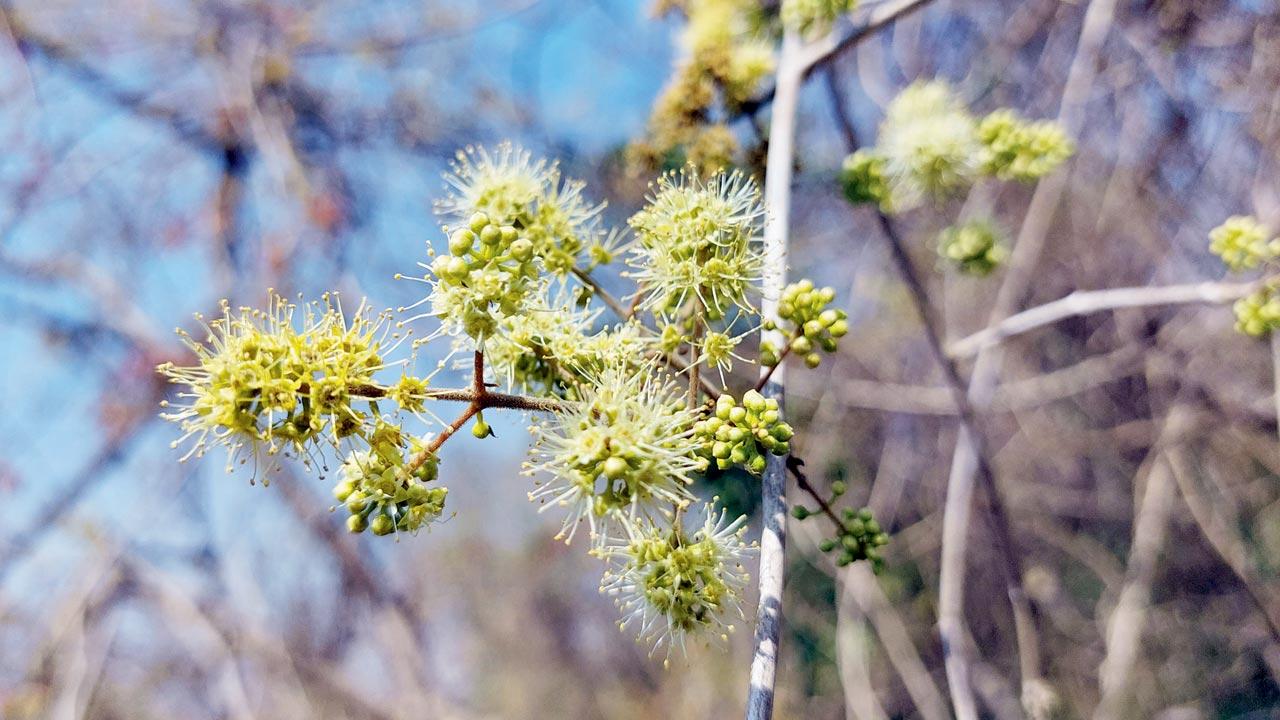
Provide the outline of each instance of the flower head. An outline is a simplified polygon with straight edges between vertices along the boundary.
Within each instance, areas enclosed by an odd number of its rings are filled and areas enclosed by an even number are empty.
[[[629,220],[636,234],[630,265],[644,295],[642,306],[666,318],[691,305],[708,319],[721,319],[733,306],[752,311],[748,295],[759,282],[762,263],[758,240],[764,213],[756,183],[740,172],[718,173],[705,182],[690,170],[667,174],[660,178],[647,206]]]
[[[1007,255],[1007,250],[1001,242],[998,230],[989,222],[977,220],[946,228],[940,234],[938,240],[938,251],[943,258],[958,265],[962,272],[974,275],[986,275],[998,266]]]
[[[1264,336],[1280,328],[1280,295],[1275,287],[1268,285],[1237,301],[1233,307],[1236,318],[1235,328],[1240,332],[1255,337]]]
[[[884,158],[884,172],[889,182],[893,207],[898,210],[910,209],[928,197],[943,197],[969,184],[978,171],[977,155],[980,148],[975,120],[944,81],[915,82],[903,90],[889,105],[880,129],[879,148]]]
[[[370,419],[371,413],[357,409],[363,390],[373,383],[375,373],[385,367],[383,356],[393,335],[388,313],[373,315],[364,304],[348,319],[335,296],[326,296],[322,302],[303,306],[300,328],[295,323],[299,307],[272,293],[267,311],[243,307],[235,314],[224,301],[221,317],[203,324],[206,335],[201,340],[178,331],[197,359],[195,365],[182,368],[167,362],[157,370],[185,388],[162,416],[179,424],[185,434],[174,446],[189,439],[195,440],[185,457],[201,456],[213,445],[224,445],[228,451],[228,466],[274,456],[283,451],[306,456],[308,443],[316,441],[336,446],[338,440],[356,434]]]
[[[669,528],[656,526],[629,527],[626,538],[607,545],[600,553],[615,564],[602,579],[601,590],[614,597],[623,614],[620,629],[632,628],[643,642],[652,643],[654,653],[665,649],[668,656],[674,646],[685,650],[687,639],[710,636],[725,639],[734,629],[734,619],[743,617],[740,601],[749,577],[742,563],[756,549],[743,542],[746,517],[729,521],[725,512],[708,503],[704,505],[702,525],[692,532],[687,532],[679,521]]]
[[[1030,182],[1050,173],[1074,153],[1074,145],[1060,124],[1050,121],[1028,122],[1009,109],[1001,109],[992,113],[982,120],[977,131],[982,146],[981,161],[982,172],[1007,180]]]
[[[399,427],[380,423],[371,434],[369,451],[352,451],[342,464],[339,481],[333,490],[334,496],[349,513],[347,523],[349,531],[357,533],[370,529],[375,535],[386,535],[395,532],[416,532],[442,514],[448,490],[442,487],[431,488],[426,485],[438,477],[438,460],[433,454],[415,466],[405,460],[406,443],[412,455],[423,452],[424,443],[416,438],[407,442]]]
[[[1232,216],[1210,232],[1210,250],[1221,258],[1230,270],[1237,271],[1255,268],[1264,261],[1276,257],[1280,252],[1280,238],[1268,242],[1269,230],[1251,216]]]
[[[559,168],[554,162],[534,158],[531,153],[517,145],[502,143],[494,150],[472,147],[458,153],[450,174],[444,176],[451,193],[436,205],[437,214],[450,226],[463,226],[477,213],[483,213],[494,225],[515,227],[532,245],[533,254],[542,259],[547,269],[564,276],[575,267],[581,254],[602,242],[607,236],[600,225],[600,214],[605,204],[589,202],[583,194],[585,184],[580,181],[562,178]]]
[[[549,475],[529,497],[545,504],[543,510],[558,507],[568,509],[560,535],[570,541],[583,519],[598,542],[619,525],[660,519],[688,502],[692,497],[686,487],[695,471],[704,464],[695,456],[699,445],[691,436],[695,414],[686,408],[672,381],[648,365],[637,370],[622,363],[612,364],[595,374],[580,390],[580,399],[554,414],[550,420],[534,427],[535,443],[527,473],[543,472]]]

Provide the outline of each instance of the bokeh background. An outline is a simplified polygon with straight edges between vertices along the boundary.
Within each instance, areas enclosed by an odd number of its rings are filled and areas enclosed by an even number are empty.
[[[388,308],[415,302],[423,286],[393,280],[443,240],[430,208],[457,148],[511,139],[561,162],[620,223],[642,202],[648,179],[624,161],[677,57],[678,16],[653,18],[644,0],[258,0],[10,0],[0,3],[0,626],[0,716],[7,718],[622,718],[739,716],[745,697],[749,631],[723,649],[696,649],[666,670],[615,628],[616,609],[596,591],[598,563],[551,539],[555,519],[535,514],[518,471],[526,442],[522,417],[491,417],[499,440],[450,442],[442,465],[455,518],[398,543],[344,533],[323,481],[291,467],[267,488],[225,473],[218,458],[179,466],[168,446],[179,432],[156,416],[166,391],[153,366],[185,357],[172,331],[219,302],[259,304],[269,288],[314,296],[329,289]],[[1271,0],[1122,0],[1082,44],[1085,0],[936,0],[838,55],[808,80],[800,108],[791,274],[835,286],[853,322],[839,355],[814,371],[793,373],[790,412],[801,432],[796,446],[816,484],[845,479],[852,505],[871,504],[892,536],[880,577],[859,566],[838,570],[817,549],[818,521],[793,522],[778,716],[792,718],[946,718],[946,683],[936,625],[941,506],[956,433],[955,411],[873,214],[846,206],[834,178],[851,139],[871,142],[885,102],[914,78],[947,77],[977,110],[1010,105],[1031,118],[1073,113],[1079,144],[1050,213],[1027,214],[1035,188],[984,184],[962,201],[914,212],[897,223],[950,341],[984,327],[1003,277],[960,278],[940,265],[931,238],[962,214],[989,213],[1014,237],[1029,218],[1043,226],[1045,244],[1017,306],[1029,307],[1082,290],[1221,280],[1205,234],[1230,214],[1252,213],[1280,227],[1280,6]],[[1008,341],[993,405],[981,415],[1042,635],[1046,679],[1062,699],[1062,717],[1090,717],[1098,701],[1107,623],[1122,593],[1137,592],[1140,623],[1125,717],[1280,718],[1280,461],[1272,346],[1234,333],[1227,305],[1139,308],[1074,317]],[[1019,718],[1015,638],[980,502],[971,533],[966,606],[980,705],[989,717]],[[710,489],[753,512],[751,481],[729,476]],[[759,148],[767,104],[732,124],[745,146]],[[1063,87],[1080,52],[1095,72],[1086,87]],[[423,349],[424,368],[445,353]]]

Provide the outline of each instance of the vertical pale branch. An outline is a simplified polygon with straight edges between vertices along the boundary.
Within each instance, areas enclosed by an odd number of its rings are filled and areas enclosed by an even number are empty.
[[[970,528],[975,475],[980,462],[970,430],[962,424],[954,453],[944,506],[939,602],[939,631],[943,644],[948,682],[958,720],[976,720],[977,712],[969,677],[969,664],[964,637],[963,605],[968,533]],[[1012,314],[1030,286],[1050,224],[1066,187],[1068,172],[1062,171],[1050,175],[1036,187],[1010,261],[1007,277],[998,294],[989,324],[993,324]],[[1113,20],[1117,0],[1092,0],[1086,11],[1078,45],[1065,84],[1058,119],[1069,136],[1079,136],[1085,121],[1084,109],[1097,71],[1098,57]],[[969,382],[968,400],[979,412],[990,405],[999,376],[1001,357],[998,347],[978,354]],[[1010,595],[1013,603],[1026,603],[1025,598]]]
[[[765,204],[768,212],[764,233],[764,275],[762,313],[764,318],[777,318],[777,307],[786,279],[788,232],[797,103],[804,72],[801,41],[795,33],[788,31],[784,37],[778,65],[776,93],[773,101],[765,181]],[[787,506],[785,493],[786,457],[769,454],[762,482],[762,510],[763,524],[759,573],[759,600],[755,641],[746,714],[747,720],[767,720],[772,717],[777,664],[781,631],[785,559],[784,555]],[[785,370],[780,363],[763,387],[763,395],[777,400],[781,411],[785,409],[784,394]]]

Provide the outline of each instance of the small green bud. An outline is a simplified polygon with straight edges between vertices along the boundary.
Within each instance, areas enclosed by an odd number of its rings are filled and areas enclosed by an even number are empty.
[[[469,218],[469,228],[476,233],[480,233],[490,222],[488,216],[482,212],[476,212]]]
[[[630,469],[629,465],[623,458],[616,456],[610,456],[603,464],[603,472],[605,476],[611,480],[615,480],[624,476]]]
[[[371,530],[375,535],[384,536],[394,531],[394,523],[388,515],[384,514],[379,514],[374,517],[369,526]]]
[[[791,340],[791,347],[793,351],[799,354],[807,354],[811,352],[813,348],[812,343],[807,337],[801,336]]]
[[[822,540],[819,544],[819,549],[824,553],[833,551],[836,546],[835,540],[829,538]]]
[[[834,496],[838,496],[842,495],[846,492],[847,488],[845,481],[841,480],[836,480],[831,483],[831,490]]]
[[[806,366],[811,369],[818,367],[821,362],[821,356],[817,353],[810,353],[804,357],[804,361]]]
[[[804,505],[798,505],[792,508],[792,513],[793,517],[798,520],[805,520],[810,516],[810,512]]]
[[[350,515],[347,519],[346,524],[349,532],[358,534],[363,532],[368,526],[368,522],[364,515]]]
[[[472,428],[472,432],[473,436],[479,439],[483,439],[492,436],[493,432],[491,426],[480,416],[478,416]]]

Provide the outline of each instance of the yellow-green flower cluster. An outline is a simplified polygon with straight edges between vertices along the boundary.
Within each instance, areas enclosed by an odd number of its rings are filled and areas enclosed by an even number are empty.
[[[986,221],[976,220],[946,228],[938,236],[938,250],[941,257],[957,266],[964,273],[981,276],[987,275],[1007,258],[1007,251],[1002,242],[998,231],[994,225]]]
[[[602,229],[599,217],[605,203],[590,203],[583,194],[585,184],[578,180],[564,179],[555,163],[533,157],[526,149],[505,142],[493,150],[481,147],[470,147],[458,154],[450,173],[444,177],[451,193],[436,204],[436,212],[448,226],[464,226],[479,212],[495,226],[516,228],[520,237],[531,243],[534,255],[542,259],[546,269],[560,276],[568,275],[581,262],[593,265],[612,260],[614,237]]]
[[[1280,328],[1280,292],[1274,285],[1268,285],[1235,302],[1233,310],[1236,318],[1235,328],[1240,332],[1255,337],[1266,335]]]
[[[780,11],[780,16],[784,25],[788,28],[807,36],[822,34],[829,31],[835,19],[842,14],[851,12],[857,7],[857,0],[783,0]]]
[[[574,397],[578,386],[613,362],[641,363],[653,343],[639,324],[631,322],[593,332],[599,312],[577,308],[563,296],[553,301],[544,300],[524,313],[504,318],[495,334],[487,340],[485,350],[487,362],[501,375],[505,375],[507,387],[545,396]]]
[[[339,440],[363,432],[375,412],[356,408],[374,380],[374,374],[384,367],[383,354],[392,332],[388,314],[373,315],[363,304],[349,320],[333,295],[303,308],[301,327],[294,327],[297,306],[272,293],[267,312],[242,306],[235,314],[224,301],[220,318],[204,324],[206,336],[197,340],[179,329],[183,342],[195,354],[196,364],[183,368],[167,362],[157,370],[185,388],[162,416],[179,424],[185,434],[174,446],[193,438],[195,443],[184,457],[201,456],[213,445],[224,445],[228,451],[228,466],[254,458],[256,473],[263,454],[273,456],[283,451],[307,457],[304,446],[316,440],[335,446]]]
[[[1050,121],[1027,121],[1010,109],[999,109],[986,116],[978,126],[978,136],[984,147],[981,160],[981,172],[1005,180],[1032,182],[1050,173],[1074,154],[1074,144],[1060,124]]]
[[[706,504],[702,525],[691,533],[685,531],[679,521],[670,527],[629,528],[627,539],[605,547],[601,554],[615,563],[602,580],[601,591],[614,596],[624,615],[619,628],[635,627],[643,641],[652,643],[654,653],[666,649],[668,656],[673,647],[684,648],[688,639],[711,635],[725,640],[734,629],[733,619],[742,617],[741,603],[748,576],[743,564],[746,556],[756,550],[744,542],[745,516],[729,522],[723,509],[717,513],[711,504]]]
[[[886,174],[884,158],[866,150],[858,150],[844,159],[841,175],[841,183],[847,199],[853,204],[875,203],[887,212],[892,211],[890,190]]]
[[[551,478],[539,480],[529,499],[545,503],[543,510],[558,506],[568,510],[559,536],[571,540],[580,522],[586,520],[594,540],[601,543],[616,526],[658,521],[691,500],[687,487],[694,472],[705,466],[697,456],[699,444],[691,435],[695,414],[687,408],[674,383],[650,365],[638,368],[619,362],[603,369],[580,387],[580,400],[553,414],[552,420],[535,426],[534,462],[527,463],[526,473],[544,472]]]
[[[755,390],[748,390],[739,406],[729,394],[721,395],[716,402],[714,414],[698,422],[693,429],[701,445],[701,452],[723,470],[733,466],[741,466],[757,476],[764,472],[766,463],[765,454],[786,455],[790,450],[789,441],[794,434],[790,425],[782,421],[777,400],[763,396]]]
[[[899,210],[917,206],[923,199],[944,197],[970,184],[978,171],[977,157],[980,150],[974,119],[944,81],[915,82],[903,90],[889,105],[879,131],[878,148],[884,159],[893,207]]]
[[[492,335],[502,319],[526,311],[532,290],[538,285],[539,269],[531,241],[511,225],[499,225],[483,212],[476,212],[469,220],[467,226],[451,231],[448,242],[449,254],[438,256],[430,266],[437,279],[431,299],[433,313],[446,324],[478,340]]]
[[[687,19],[680,41],[684,56],[654,106],[646,139],[633,145],[629,152],[631,161],[648,169],[689,162],[710,172],[731,165],[739,143],[726,123],[708,118],[723,117],[756,96],[775,67],[773,44],[763,24],[757,0],[669,0],[658,5],[659,12],[679,8]]]
[[[637,237],[628,263],[643,295],[642,307],[666,319],[690,309],[701,318],[712,321],[722,319],[732,307],[753,310],[748,296],[760,282],[762,259],[758,241],[764,212],[756,183],[740,172],[718,173],[705,182],[689,170],[662,175],[646,207],[629,219]]]
[[[446,487],[431,488],[426,485],[438,477],[438,460],[433,454],[410,471],[411,462],[406,461],[406,444],[411,458],[423,451],[423,443],[415,438],[406,443],[402,430],[396,426],[380,423],[370,437],[370,450],[351,452],[342,464],[339,481],[332,492],[348,513],[347,526],[352,533],[360,533],[367,529],[380,536],[397,532],[415,532],[441,516],[448,491]]]
[[[820,544],[820,549],[824,552],[840,551],[835,562],[842,567],[858,560],[870,560],[877,571],[881,568],[883,561],[878,549],[888,544],[889,537],[882,530],[869,507],[859,510],[847,509],[843,510],[843,521],[837,532],[836,537],[823,540]],[[802,506],[797,506],[792,513],[796,518],[802,520],[813,514]]]
[[[777,310],[781,326],[788,338],[789,350],[803,357],[807,367],[816,368],[822,360],[817,348],[829,353],[838,350],[837,340],[848,333],[847,313],[843,310],[828,307],[835,297],[835,289],[828,287],[817,289],[810,280],[806,279],[785,286]],[[765,366],[776,366],[781,360],[782,354],[773,342],[766,339],[760,343],[760,363]],[[764,328],[771,330],[778,328],[779,324],[768,320]]]
[[[1006,180],[1033,181],[1051,172],[1074,153],[1074,145],[1060,125],[1049,121],[1026,121],[1010,109],[997,110],[978,122],[945,81],[917,81],[906,88],[888,105],[875,148],[859,151],[846,159],[840,178],[851,203],[876,202],[884,212],[899,212],[916,207],[925,200],[946,198],[971,185],[979,176],[991,176]]]
[[[1232,216],[1210,232],[1210,250],[1221,258],[1230,270],[1237,272],[1255,268],[1264,262],[1277,258],[1280,254],[1280,238],[1270,238],[1270,231],[1252,216]]]

